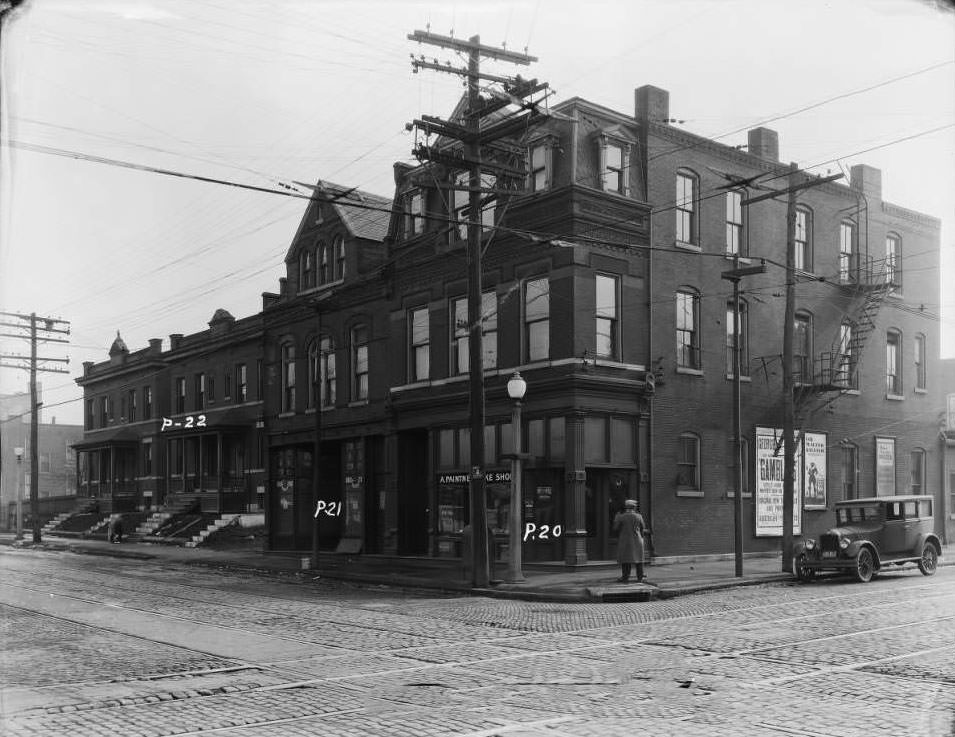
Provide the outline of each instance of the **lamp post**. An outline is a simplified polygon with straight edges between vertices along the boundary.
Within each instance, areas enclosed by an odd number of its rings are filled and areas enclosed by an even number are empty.
[[[16,540],[22,540],[23,536],[22,527],[22,485],[21,480],[22,460],[24,453],[24,448],[19,446],[14,448],[14,452],[17,462],[16,485]]]
[[[506,583],[516,583],[524,581],[522,570],[522,553],[521,526],[523,515],[522,482],[521,461],[524,455],[522,451],[522,434],[521,403],[526,391],[526,382],[516,370],[507,383],[508,396],[514,401],[512,413],[513,454],[511,460],[511,490],[509,524],[509,550]]]

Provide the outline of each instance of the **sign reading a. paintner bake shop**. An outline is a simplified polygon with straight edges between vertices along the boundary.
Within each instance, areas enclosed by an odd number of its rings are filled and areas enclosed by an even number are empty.
[[[782,440],[782,430],[769,428],[756,428],[756,447],[755,528],[755,536],[781,537],[783,533],[784,459],[784,450]],[[793,534],[801,534],[801,489],[799,469],[801,465],[802,445],[797,433],[794,476]]]

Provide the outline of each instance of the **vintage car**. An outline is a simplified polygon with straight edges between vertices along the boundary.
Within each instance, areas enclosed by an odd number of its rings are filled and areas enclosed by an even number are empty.
[[[801,581],[811,581],[819,570],[836,570],[851,573],[859,582],[867,582],[880,570],[892,565],[900,566],[909,563],[917,563],[920,571],[927,577],[935,573],[941,548],[940,540],[934,532],[933,497],[909,495],[866,498],[837,502],[835,506],[836,525],[815,539],[808,538],[794,545],[793,571]]]

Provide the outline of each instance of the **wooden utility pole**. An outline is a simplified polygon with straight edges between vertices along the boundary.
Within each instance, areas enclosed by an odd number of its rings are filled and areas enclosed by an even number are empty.
[[[69,322],[51,318],[38,318],[35,312],[28,315],[16,313],[0,312],[0,317],[15,320],[16,322],[2,321],[0,325],[20,331],[12,333],[0,333],[0,337],[9,337],[30,340],[30,357],[14,354],[0,355],[0,367],[15,368],[29,371],[31,419],[30,442],[30,506],[32,522],[32,535],[34,544],[41,542],[38,483],[39,477],[38,414],[40,404],[38,400],[36,376],[38,372],[68,373],[67,369],[47,367],[38,367],[38,362],[70,363],[68,358],[37,357],[37,341],[49,342],[68,343],[66,339],[51,337],[56,334],[69,335]],[[8,360],[24,363],[4,363]],[[43,322],[43,326],[38,326],[38,320]]]
[[[465,78],[467,83],[467,108],[463,125],[430,117],[415,121],[414,125],[428,134],[433,132],[463,142],[463,156],[419,146],[414,152],[419,159],[439,162],[468,172],[469,202],[467,224],[470,424],[470,523],[472,546],[472,582],[475,587],[485,587],[490,583],[485,488],[485,392],[483,366],[482,271],[482,224],[481,219],[482,191],[481,174],[484,169],[501,171],[501,167],[482,160],[481,145],[525,129],[544,117],[532,103],[529,111],[482,129],[482,118],[513,103],[523,104],[523,98],[547,87],[535,81],[481,74],[481,58],[526,65],[538,60],[534,57],[481,44],[479,35],[465,41],[417,29],[408,39],[468,54],[467,68],[445,66],[419,58],[411,61],[415,72],[420,68],[456,74]],[[481,99],[479,85],[482,80],[504,84],[503,95],[488,100]],[[523,175],[523,171],[509,171],[511,175]]]
[[[792,573],[793,541],[793,524],[795,504],[795,420],[793,362],[793,349],[795,310],[795,256],[796,192],[840,179],[842,174],[818,178],[805,178],[801,181],[797,180],[798,166],[794,162],[789,166],[788,185],[785,190],[774,191],[743,200],[742,207],[787,194],[786,289],[783,334],[783,429],[784,463],[782,554],[782,571]]]

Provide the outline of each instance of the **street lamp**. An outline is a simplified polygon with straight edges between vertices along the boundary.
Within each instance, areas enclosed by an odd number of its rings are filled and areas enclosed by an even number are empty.
[[[24,448],[19,446],[14,448],[14,452],[17,462],[16,491],[16,540],[23,540],[22,525],[22,489],[21,478],[22,460],[24,453]]]
[[[526,382],[516,370],[507,383],[507,394],[514,402],[512,417],[513,454],[511,460],[511,491],[509,525],[509,544],[508,567],[505,581],[509,583],[516,583],[524,581],[522,570],[522,553],[521,526],[523,515],[521,461],[523,456],[522,445],[521,403],[527,388]]]

